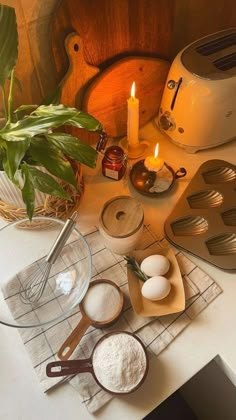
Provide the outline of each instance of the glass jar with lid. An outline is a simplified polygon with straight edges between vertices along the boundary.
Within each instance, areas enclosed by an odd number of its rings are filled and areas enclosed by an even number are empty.
[[[105,246],[113,252],[120,255],[125,255],[129,252],[134,250],[142,235],[144,219],[144,213],[141,204],[137,200],[130,196],[123,195],[115,197],[105,203],[100,215],[99,222],[99,230],[104,242]]]
[[[123,176],[125,172],[127,165],[127,156],[124,152],[122,148],[118,146],[111,146],[106,149],[102,162],[102,172],[104,176],[117,180],[120,180]]]

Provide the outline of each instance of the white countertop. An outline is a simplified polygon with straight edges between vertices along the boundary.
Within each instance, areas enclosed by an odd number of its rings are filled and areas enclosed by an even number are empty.
[[[232,375],[232,379],[236,381],[236,334],[235,330],[236,310],[235,298],[236,294],[236,274],[227,273],[218,269],[196,257],[188,255],[191,259],[213,278],[223,290],[222,294],[215,299],[159,356],[151,359],[149,375],[142,387],[133,394],[115,398],[94,415],[89,414],[87,410],[82,404],[78,393],[68,384],[64,384],[48,394],[43,393],[39,383],[21,339],[16,329],[0,325],[1,344],[0,349],[0,420],[7,420],[87,420],[95,417],[102,420],[119,419],[140,420],[187,381],[213,358],[219,354],[225,366]],[[155,143],[160,142],[160,156],[176,170],[181,167],[185,167],[187,171],[186,177],[176,181],[174,186],[165,197],[153,198],[142,196],[129,186],[127,174],[121,181],[115,181],[102,176],[99,161],[96,170],[85,170],[85,191],[78,210],[79,215],[77,226],[82,233],[98,223],[98,217],[102,207],[105,202],[116,195],[126,194],[135,196],[143,205],[146,223],[155,223],[159,228],[161,235],[163,231],[163,223],[200,165],[205,161],[212,159],[221,159],[236,164],[236,142],[231,142],[216,148],[194,154],[189,154],[169,141],[155,129],[154,124],[150,123],[140,132],[141,137],[150,141],[150,148],[153,152]],[[1,219],[0,226],[6,224]]]

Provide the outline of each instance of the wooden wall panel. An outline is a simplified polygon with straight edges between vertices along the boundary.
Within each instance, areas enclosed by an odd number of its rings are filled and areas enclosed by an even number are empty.
[[[176,11],[174,23],[172,47],[172,52],[171,56],[173,57],[184,47],[190,43],[202,37],[221,30],[229,28],[236,27],[236,0],[176,0]]]
[[[118,59],[129,55],[150,56],[169,59],[171,50],[171,38],[173,26],[175,10],[175,0],[61,0],[54,12],[52,20],[52,47],[59,81],[65,73],[67,61],[64,45],[65,37],[71,32],[77,32],[83,40],[83,50],[85,62],[92,65],[97,66],[101,69],[107,68],[111,64]]]

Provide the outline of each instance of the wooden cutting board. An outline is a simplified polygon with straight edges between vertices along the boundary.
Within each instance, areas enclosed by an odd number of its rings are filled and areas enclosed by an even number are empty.
[[[87,64],[84,59],[82,38],[76,33],[71,33],[66,38],[65,43],[65,47],[69,64],[68,69],[60,84],[61,90],[61,95],[60,102],[65,105],[82,109],[82,100],[84,92],[87,86],[100,71],[100,68]],[[71,126],[65,126],[64,129],[67,133],[79,138],[87,143],[92,144],[96,143],[99,139],[99,134],[91,132]]]
[[[130,95],[131,85],[135,80],[136,88],[136,96],[139,100],[139,126],[142,127],[156,115],[158,111],[165,82],[169,68],[169,63],[165,60],[147,57],[128,57],[118,61],[97,76],[84,93],[82,104],[82,108],[100,121],[103,125],[105,130],[109,136],[116,137],[126,136],[127,132],[127,100]]]
[[[75,105],[79,108],[81,107],[83,94],[88,82],[90,81],[99,73],[100,69],[97,67],[87,64],[84,59],[83,50],[83,45],[82,38],[76,33],[70,33],[66,38],[65,43],[65,47],[67,54],[69,62],[69,67],[67,72],[60,84],[61,86],[61,102],[66,105],[71,106],[75,106]]]
[[[124,99],[123,108],[120,100],[118,106],[112,109],[113,126],[107,126],[110,131],[116,135],[123,135],[126,122],[126,106],[131,84],[134,79],[137,85],[137,96],[140,101],[140,124],[148,120],[148,114],[153,115],[155,105],[155,114],[158,109],[158,89],[161,89],[161,84],[165,64],[157,65],[158,57],[169,59],[171,52],[171,40],[175,9],[175,0],[66,0],[60,0],[52,17],[51,26],[51,44],[56,67],[57,78],[56,83],[61,82],[62,90],[61,102],[67,105],[74,106],[81,108],[81,101],[85,91],[87,99],[83,103],[91,104],[89,98],[91,92],[89,84],[95,82],[95,78],[105,71],[109,72],[94,86],[98,89],[100,84],[105,86],[112,81],[113,86],[117,86]],[[151,98],[150,90],[151,86],[139,83],[142,71],[138,71],[138,66],[132,58],[142,60],[144,56],[146,73],[154,66],[160,70],[161,76],[153,72],[153,79],[152,89],[155,97],[152,101],[152,107],[147,103],[143,101],[143,95],[147,95]],[[92,144],[98,140],[99,136],[71,127],[67,131]],[[123,80],[124,85],[122,89],[114,78],[114,74],[121,75],[122,66],[130,72],[130,80],[125,73]],[[122,107],[121,122],[114,131],[117,109],[119,113]],[[148,63],[147,57],[153,57],[157,60],[155,64]],[[70,33],[74,33],[70,39],[65,43],[66,38]],[[127,59],[126,65],[120,63],[120,59]],[[109,66],[115,66],[118,62],[118,69]],[[131,77],[132,71],[135,71],[135,76]],[[102,101],[103,94],[99,97]],[[145,72],[143,79],[146,80]],[[106,95],[108,100],[108,91]]]
[[[66,73],[68,66],[68,60],[64,44],[67,35],[73,32],[77,32],[83,40],[84,48],[84,61],[103,70],[116,61],[126,56],[145,56],[160,57],[169,60],[171,56],[171,43],[175,11],[175,0],[61,0],[58,1],[51,20],[51,44],[57,72],[58,82],[63,78]]]
[[[75,106],[88,112],[96,118],[102,123],[107,134],[113,137],[120,137],[126,135],[127,125],[127,100],[130,95],[131,84],[134,80],[136,84],[136,95],[140,103],[140,128],[157,114],[165,81],[169,67],[169,63],[165,60],[147,57],[128,57],[118,61],[102,72],[99,68],[86,63],[84,59],[82,38],[76,32],[68,35],[65,42],[65,46],[69,62],[69,67],[67,72],[61,83],[61,102],[66,105],[71,106]],[[98,140],[97,135],[85,133],[83,130],[79,130],[74,127],[67,127],[66,131],[73,135],[78,136],[83,140]]]

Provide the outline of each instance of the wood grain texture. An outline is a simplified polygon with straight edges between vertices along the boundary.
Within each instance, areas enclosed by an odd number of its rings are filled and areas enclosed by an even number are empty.
[[[130,95],[131,85],[134,80],[136,84],[136,96],[139,100],[139,126],[142,127],[157,114],[161,99],[163,89],[169,68],[169,63],[165,60],[160,59],[132,57],[127,57],[113,64],[104,71],[90,84],[83,97],[82,108],[91,114],[103,124],[105,130],[109,136],[116,137],[126,136],[127,132],[127,100]]]
[[[88,64],[84,60],[82,38],[76,33],[72,33],[67,36],[65,42],[65,48],[69,62],[69,66],[67,72],[62,80],[60,84],[61,88],[61,102],[65,105],[73,107],[75,106],[80,110],[82,107],[82,100],[84,92],[88,84],[100,72],[99,68]],[[67,126],[63,129],[68,133],[79,138],[87,143],[96,143],[99,137],[97,133],[89,132],[83,129],[79,129],[72,126]]]
[[[53,15],[51,25],[51,40],[53,53],[59,82],[66,73],[68,65],[68,60],[64,45],[65,39],[68,34],[72,32],[76,32],[81,36],[84,46],[84,60],[89,64],[100,67],[102,70],[118,59],[127,56],[133,55],[158,57],[169,59],[171,48],[171,39],[175,8],[175,0],[61,0]]]
[[[106,69],[118,60],[131,55],[148,57],[165,58],[169,56],[171,48],[171,36],[173,23],[175,0],[71,0],[61,0],[53,15],[51,26],[51,37],[52,49],[56,67],[58,83],[62,81],[62,93],[61,102],[67,105],[74,106],[81,108],[81,101],[84,92],[96,73],[86,73],[90,66],[96,68],[97,73]],[[93,145],[98,139],[98,134],[88,133],[84,130],[79,130],[74,127],[66,127],[66,131]],[[72,46],[65,45],[65,40],[70,33],[76,33],[82,41],[82,50],[78,51],[79,60]],[[130,87],[125,98],[125,107]],[[158,110],[158,100],[157,102],[156,113]],[[82,66],[82,79],[80,72]],[[72,69],[72,60],[74,65]]]
[[[235,0],[224,0],[226,1],[218,0],[178,0],[176,3],[176,9],[173,29],[171,58],[174,58],[179,51],[190,43],[212,33],[225,29],[236,27],[236,4]]]
[[[72,33],[67,36],[65,44],[66,51],[69,59],[69,66],[68,70],[61,83],[62,92],[61,95],[61,100],[63,104],[70,106],[74,106],[75,104],[80,107],[84,90],[88,82],[92,80],[99,72],[99,68],[88,64],[84,61],[83,50],[83,43],[81,38],[77,33]]]

